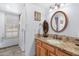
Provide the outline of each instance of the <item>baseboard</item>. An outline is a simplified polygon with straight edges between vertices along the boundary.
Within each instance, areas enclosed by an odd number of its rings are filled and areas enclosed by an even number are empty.
[[[14,45],[1,48],[0,49],[4,49],[9,48],[14,46],[18,46],[18,44]]]

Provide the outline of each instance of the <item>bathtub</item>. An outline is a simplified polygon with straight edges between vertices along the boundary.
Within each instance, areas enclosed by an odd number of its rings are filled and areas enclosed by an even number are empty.
[[[9,47],[7,46],[17,45],[18,43],[18,39],[1,39],[0,42],[0,48]]]

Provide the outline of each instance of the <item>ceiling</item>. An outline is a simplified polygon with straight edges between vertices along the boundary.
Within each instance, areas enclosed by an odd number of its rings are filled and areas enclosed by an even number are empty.
[[[20,14],[25,4],[23,3],[0,3],[0,11],[11,12],[11,13]],[[38,6],[39,6],[45,9],[49,9],[51,5],[54,5],[54,3],[30,3],[35,5]]]
[[[10,12],[11,13],[20,14],[22,9],[23,9],[24,5],[25,4],[19,3],[0,3],[0,11]]]

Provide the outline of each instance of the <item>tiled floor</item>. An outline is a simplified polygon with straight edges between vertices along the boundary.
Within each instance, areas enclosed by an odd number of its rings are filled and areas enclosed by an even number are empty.
[[[24,56],[24,52],[22,51],[21,50],[18,46],[13,46],[11,47],[0,49],[0,56]]]

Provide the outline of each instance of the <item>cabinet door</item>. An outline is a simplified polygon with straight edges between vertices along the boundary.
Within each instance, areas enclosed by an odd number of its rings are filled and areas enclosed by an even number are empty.
[[[49,51],[48,52],[48,56],[57,56],[55,54]]]
[[[37,44],[36,47],[36,56],[40,56],[40,48]]]
[[[40,56],[40,50],[41,42],[40,41],[36,39],[35,42],[35,54],[36,56]]]
[[[42,45],[46,50],[47,48],[49,55],[51,51],[53,53],[55,54],[55,47],[49,45],[45,43],[42,43]],[[49,53],[49,51],[50,51],[50,52]]]
[[[46,50],[42,47],[37,45],[36,48],[36,56],[46,56]]]
[[[47,52],[45,48],[41,47],[40,48],[40,56],[46,56],[47,54]]]

